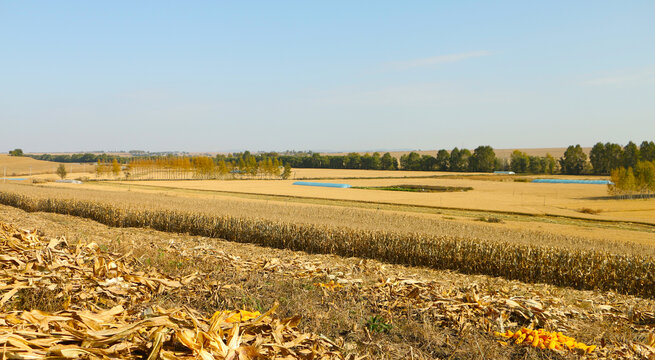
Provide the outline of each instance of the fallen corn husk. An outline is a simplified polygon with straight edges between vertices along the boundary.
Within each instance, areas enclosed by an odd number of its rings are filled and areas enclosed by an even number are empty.
[[[166,309],[151,307],[144,311],[141,304],[152,299],[156,294],[181,289],[191,280],[169,278],[153,270],[147,273],[136,271],[116,257],[101,251],[96,243],[72,246],[63,238],[47,240],[35,231],[20,230],[0,222],[0,343],[3,359],[79,358],[98,359],[114,358],[177,359],[193,358],[210,359],[246,359],[267,358],[304,359],[344,359],[335,344],[321,336],[299,332],[297,326],[301,317],[281,319],[274,316],[275,307],[264,313],[244,311],[217,311],[209,320],[191,309]],[[60,303],[63,310],[54,312],[12,310],[29,291],[46,291],[53,296],[51,301]]]

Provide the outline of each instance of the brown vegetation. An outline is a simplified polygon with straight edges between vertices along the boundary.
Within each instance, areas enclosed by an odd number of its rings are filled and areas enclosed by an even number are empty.
[[[0,220],[16,222],[22,227],[41,228],[50,236],[65,235],[70,244],[95,242],[147,274],[154,269],[176,279],[198,275],[202,290],[158,293],[144,306],[179,307],[200,312],[198,316],[209,317],[215,310],[228,309],[266,310],[277,302],[280,316],[303,315],[299,330],[308,333],[319,333],[338,344],[343,352],[356,358],[367,354],[366,359],[483,359],[574,359],[576,355],[513,345],[501,346],[492,331],[517,330],[526,325],[561,332],[587,344],[599,346],[588,358],[607,359],[636,359],[647,350],[649,326],[654,320],[655,305],[652,301],[612,293],[586,292],[540,284],[527,284],[484,276],[466,276],[455,273],[382,264],[376,261],[292,252],[199,237],[132,228],[110,228],[92,221],[57,214],[29,213],[0,205]],[[334,292],[313,284],[333,282],[341,285]],[[379,331],[368,323],[391,324],[389,331]]]

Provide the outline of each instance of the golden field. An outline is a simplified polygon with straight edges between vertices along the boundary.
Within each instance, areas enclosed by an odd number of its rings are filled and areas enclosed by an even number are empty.
[[[13,176],[20,176],[32,174],[34,175],[41,174],[55,174],[56,170],[60,163],[33,159],[29,157],[17,157],[4,154],[0,154],[0,176],[2,176],[5,168],[8,177]],[[87,175],[95,171],[95,166],[92,164],[87,164],[65,163],[66,169],[69,173],[83,174]],[[72,178],[73,174],[68,177]]]
[[[599,289],[655,298],[655,264],[651,255],[655,248],[651,245],[615,241],[597,242],[528,231],[521,233],[500,228],[477,229],[443,221],[434,221],[423,225],[408,217],[395,218],[398,223],[405,223],[404,229],[381,230],[377,221],[370,222],[371,211],[359,214],[364,222],[368,221],[369,230],[352,225],[356,212],[352,211],[347,220],[324,225],[298,221],[304,216],[318,216],[309,209],[295,213],[291,222],[251,216],[258,206],[268,207],[263,213],[274,213],[274,209],[265,204],[243,206],[249,216],[236,215],[231,205],[226,212],[212,209],[216,201],[190,201],[186,198],[165,199],[159,194],[138,196],[134,194],[61,189],[23,185],[2,185],[0,189],[0,203],[29,211],[53,212],[87,218],[112,226],[125,227],[145,227],[170,232],[185,233],[240,242],[255,243],[265,246],[344,256],[375,259],[392,263],[441,269],[449,269],[471,274],[483,274],[530,282],[540,282],[583,289]],[[341,208],[326,210],[343,217]]]
[[[469,187],[474,189],[466,192],[428,193],[357,189],[328,188],[292,185],[293,180],[281,180],[277,181],[263,180],[226,181],[220,180],[176,181],[141,181],[133,183],[135,189],[142,185],[167,191],[178,189],[197,190],[212,192],[230,192],[353,201],[387,203],[405,205],[464,209],[544,215],[576,217],[599,220],[629,221],[655,224],[655,200],[621,200],[608,197],[606,185],[570,184],[549,184],[522,182],[511,182],[442,178],[406,179],[333,179],[328,182],[346,183],[356,187],[384,186],[404,184]],[[601,211],[596,215],[579,212],[585,208]]]

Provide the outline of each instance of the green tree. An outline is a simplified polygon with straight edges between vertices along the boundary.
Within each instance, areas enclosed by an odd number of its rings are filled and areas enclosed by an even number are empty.
[[[563,174],[577,175],[582,174],[585,168],[587,160],[587,156],[584,152],[579,144],[575,146],[572,145],[568,147],[563,156],[559,161]]]
[[[538,156],[529,156],[529,165],[528,169],[530,173],[536,174],[540,174],[546,172],[544,171],[545,165],[545,159]]]
[[[436,158],[430,155],[421,155],[421,162],[420,169],[426,171],[431,171],[436,170]]]
[[[374,168],[373,165],[373,158],[370,154],[366,153],[361,159],[361,168],[369,170]]]
[[[372,156],[371,163],[371,169],[377,170],[381,169],[381,157],[379,152],[374,152]]]
[[[421,170],[421,156],[416,152],[411,152],[408,154],[402,155],[400,159],[400,165],[403,170],[416,171]]]
[[[12,156],[23,156],[24,154],[22,149],[18,148],[15,149],[10,151],[9,150],[9,155]]]
[[[389,152],[387,152],[382,156],[381,161],[381,168],[384,170],[396,170],[398,167],[398,163],[397,159],[392,156]]]
[[[437,169],[440,171],[449,171],[450,156],[449,152],[446,149],[442,149],[437,152],[436,162],[437,160]]]
[[[608,174],[614,169],[622,166],[623,148],[619,144],[613,143],[605,143],[605,158],[607,162],[607,172]]]
[[[607,158],[606,152],[606,148],[604,144],[598,141],[591,149],[589,158],[593,169],[593,174],[608,174],[610,170],[609,167],[609,162]]]
[[[327,159],[326,157],[322,157],[319,153],[313,153],[311,159],[311,167],[314,168],[319,168],[326,167],[327,163]]]
[[[653,141],[647,142],[648,141],[643,141],[640,146],[639,150],[641,159],[644,161],[655,161],[655,144]]]
[[[469,160],[469,168],[471,171],[482,172],[493,172],[495,165],[495,152],[491,146],[478,146],[474,151],[472,155]]]
[[[530,160],[527,154],[518,150],[514,150],[510,157],[510,169],[516,173],[526,173],[529,169]]]
[[[451,171],[466,171],[468,167],[469,158],[471,155],[470,151],[466,149],[459,149],[456,147],[450,152],[450,163],[449,161]]]
[[[634,168],[639,160],[639,149],[636,144],[631,141],[623,148],[622,166],[626,168]]]
[[[554,174],[557,170],[557,162],[556,160],[551,154],[547,153],[545,159],[544,157],[545,162],[545,166],[544,171],[549,174]]]
[[[67,172],[64,164],[59,164],[59,165],[56,171],[57,174],[62,180],[66,178]]]
[[[494,170],[501,171],[508,171],[509,169],[509,160],[497,157],[496,157],[494,162],[495,162],[494,166]]]
[[[354,153],[349,153],[346,158],[346,168],[351,169],[361,169],[361,156],[357,153],[352,152]]]

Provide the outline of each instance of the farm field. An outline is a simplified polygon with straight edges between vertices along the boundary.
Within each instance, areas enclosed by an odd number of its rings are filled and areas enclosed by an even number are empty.
[[[588,185],[537,184],[480,180],[463,178],[351,179],[346,182],[356,186],[376,186],[403,183],[474,187],[472,191],[457,193],[416,193],[358,189],[336,189],[293,186],[291,181],[256,180],[89,182],[82,184],[0,184],[0,201],[37,212],[28,214],[16,208],[0,205],[0,220],[45,230],[48,235],[64,235],[73,242],[94,240],[116,253],[134,257],[147,271],[150,266],[171,276],[187,276],[198,269],[211,275],[203,281],[223,284],[227,287],[211,297],[213,303],[196,296],[155,298],[154,303],[171,306],[186,303],[207,318],[215,308],[266,309],[281,303],[281,316],[303,315],[303,332],[325,334],[341,345],[345,353],[383,359],[399,358],[413,351],[417,360],[438,357],[513,359],[550,358],[540,350],[499,345],[491,329],[527,326],[553,328],[586,344],[599,346],[592,358],[628,358],[648,343],[647,326],[655,320],[651,279],[655,237],[652,226],[580,219],[554,218],[477,210],[429,208],[413,205],[417,195],[466,195],[483,188],[478,197],[506,196],[509,191],[545,189],[541,195],[558,188],[555,198],[563,202],[608,200],[576,199],[598,197],[599,192]],[[388,331],[373,334],[366,325],[372,321],[392,324]],[[388,263],[420,265],[428,268],[457,270],[469,275],[394,265]],[[214,272],[224,253],[234,270]],[[352,191],[361,198],[341,198],[335,191]],[[248,242],[288,249],[284,251],[239,243]],[[299,279],[294,273],[307,274],[307,269],[321,269]],[[168,233],[134,227],[167,228]],[[488,314],[511,314],[506,321]],[[90,218],[104,224],[128,228],[112,228],[77,216]],[[310,255],[290,250],[304,250],[325,255]],[[631,278],[634,273],[645,273],[643,280]],[[520,318],[527,311],[541,315]],[[478,219],[501,219],[496,224]],[[331,193],[328,197],[316,196],[317,192]],[[301,193],[284,193],[280,187]],[[649,204],[651,200],[625,201]],[[277,264],[291,264],[278,271]],[[575,356],[559,353],[556,358]],[[336,309],[352,309],[347,314]],[[473,202],[472,198],[457,201]]]
[[[579,220],[506,215],[491,213],[417,208],[410,206],[389,206],[372,203],[353,203],[346,201],[324,202],[315,199],[268,197],[261,195],[252,195],[142,186],[138,183],[112,184],[103,182],[80,185],[66,184],[23,185],[0,184],[0,191],[45,198],[84,200],[130,208],[172,210],[219,216],[226,215],[242,218],[263,219],[279,222],[305,224],[332,227],[344,226],[365,231],[387,231],[452,236],[529,245],[535,244],[583,250],[596,249],[617,253],[648,254],[655,255],[655,236],[652,226],[633,225],[622,223],[602,223]],[[501,218],[503,223],[488,223],[478,220],[482,217]]]
[[[67,197],[136,205],[141,204],[153,208],[186,209],[214,214],[228,214],[236,216],[262,218],[280,221],[326,225],[331,226],[345,224],[358,228],[369,230],[377,229],[398,231],[436,233],[443,231],[442,226],[436,226],[434,221],[453,224],[454,232],[461,230],[461,226],[471,229],[480,229],[468,235],[485,238],[495,238],[494,233],[512,231],[504,238],[513,239],[536,238],[532,232],[522,235],[528,229],[553,235],[561,240],[553,242],[547,241],[548,236],[536,236],[540,241],[555,246],[573,246],[581,239],[585,239],[580,248],[609,246],[621,250],[630,249],[621,243],[638,244],[652,246],[655,242],[652,227],[624,224],[604,223],[556,218],[550,218],[457,210],[425,208],[410,206],[355,202],[296,197],[267,196],[263,195],[154,187],[141,185],[137,183],[92,183],[82,185],[60,184],[46,184],[35,187],[9,187],[5,189],[56,197]],[[503,224],[486,224],[480,221],[480,217],[502,218]],[[645,250],[640,248],[637,252]]]
[[[164,308],[183,307],[207,318],[216,310],[227,309],[265,310],[278,306],[276,312],[280,317],[302,315],[301,328],[306,333],[320,333],[329,341],[339,344],[340,352],[354,359],[364,355],[377,359],[398,359],[409,353],[416,359],[450,358],[465,359],[558,359],[579,358],[576,352],[543,350],[514,344],[502,345],[490,329],[501,327],[514,330],[529,326],[554,329],[595,348],[589,357],[598,359],[639,358],[640,352],[648,351],[648,324],[654,319],[655,303],[651,300],[613,293],[585,291],[540,284],[529,284],[498,278],[386,264],[376,261],[274,249],[204,237],[168,233],[147,229],[108,227],[93,221],[71,216],[46,213],[27,213],[16,208],[0,205],[0,223],[43,231],[48,238],[64,236],[70,245],[93,244],[147,273],[160,272],[172,279],[199,279],[169,293],[154,294],[148,305]],[[28,289],[20,293],[31,303],[11,302],[6,306],[20,311],[22,306],[49,311],[63,310],[62,300],[46,296],[46,290]],[[390,324],[384,332],[371,326],[373,318],[379,325]],[[211,289],[201,284],[216,284]],[[332,282],[335,287],[321,287]]]
[[[39,174],[50,174],[54,175],[59,163],[48,161],[37,160],[27,157],[21,157],[11,156],[4,154],[0,154],[0,177],[2,176],[5,168],[8,177],[15,176],[29,175],[30,173],[34,175]],[[91,173],[95,169],[93,165],[65,164],[67,171],[74,173]]]
[[[429,178],[421,179],[410,178],[406,179],[340,179],[332,179],[331,182],[344,182],[356,187],[383,186],[406,184],[440,186],[473,187],[472,191],[462,192],[433,193],[397,192],[392,191],[361,189],[335,189],[292,185],[293,180],[281,181],[255,180],[239,181],[203,180],[195,181],[141,181],[133,183],[134,190],[142,187],[158,188],[164,191],[179,189],[215,192],[230,192],[353,201],[459,209],[467,209],[502,212],[576,217],[590,219],[641,222],[655,224],[655,202],[651,200],[625,200],[609,198],[606,185],[570,184],[544,184],[517,182],[508,182],[461,179],[437,178]],[[116,182],[107,182],[104,186],[123,186]],[[583,213],[582,209],[589,209],[597,214]],[[94,184],[85,185],[93,188]]]

